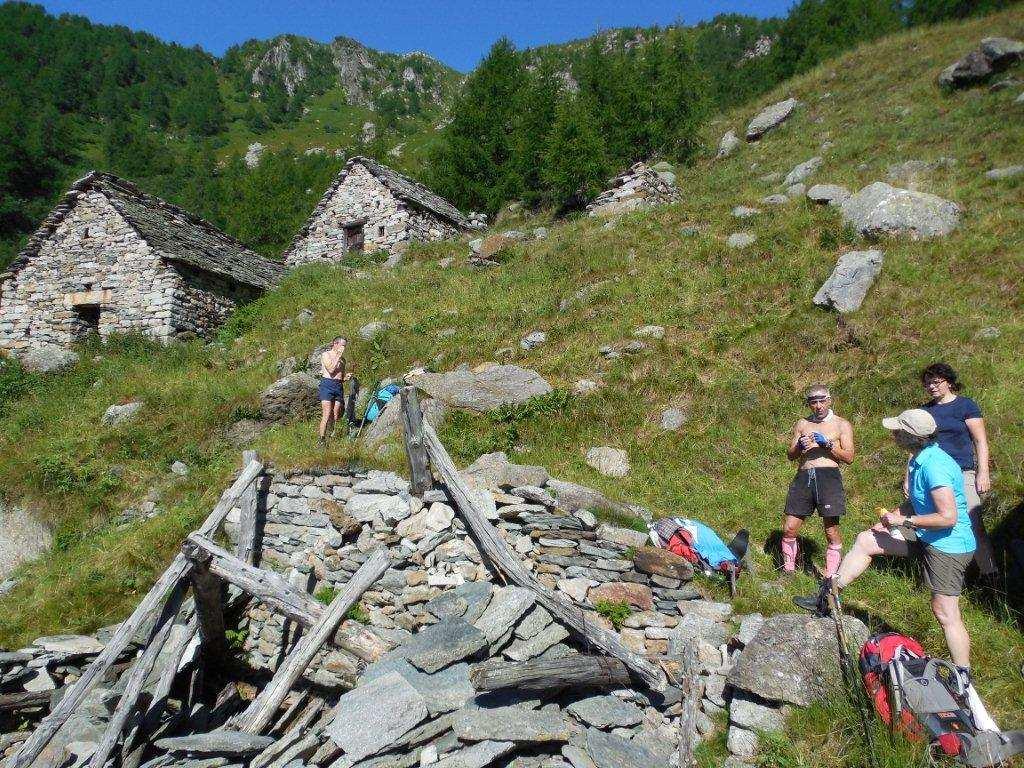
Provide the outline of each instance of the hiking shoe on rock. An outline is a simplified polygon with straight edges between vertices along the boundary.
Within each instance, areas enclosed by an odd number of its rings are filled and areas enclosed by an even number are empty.
[[[822,581],[821,586],[817,595],[799,596],[792,598],[795,605],[819,616],[828,616],[830,612],[828,601],[829,592],[832,588],[832,581],[829,577]]]

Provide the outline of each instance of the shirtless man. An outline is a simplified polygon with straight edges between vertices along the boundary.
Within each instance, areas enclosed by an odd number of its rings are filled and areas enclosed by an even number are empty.
[[[318,447],[325,447],[326,439],[336,422],[342,418],[345,404],[344,391],[344,383],[353,375],[346,372],[346,361],[344,357],[347,340],[343,337],[335,338],[331,345],[321,356],[321,381],[318,388],[322,409],[322,415],[319,427]]]
[[[816,511],[822,518],[828,545],[826,552],[826,576],[831,577],[837,570],[842,558],[842,541],[838,518],[846,511],[846,500],[839,464],[850,464],[854,457],[853,431],[849,422],[835,415],[831,408],[832,400],[828,388],[816,384],[807,391],[806,402],[811,412],[809,416],[800,419],[794,426],[790,445],[787,453],[789,460],[798,462],[798,471],[788,490],[783,523],[783,534],[781,542],[784,573],[795,573],[798,547],[797,535],[805,519]]]

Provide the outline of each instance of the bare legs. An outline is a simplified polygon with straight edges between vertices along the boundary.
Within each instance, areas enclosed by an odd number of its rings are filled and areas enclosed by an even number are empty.
[[[803,518],[785,514],[783,522],[782,537],[780,545],[782,550],[783,570],[788,573],[795,572],[798,548],[797,535],[804,522]],[[839,526],[839,518],[835,517],[823,518],[824,529],[828,543],[828,547],[826,551],[826,576],[832,577],[838,567],[842,550],[842,538]]]
[[[893,537],[884,527],[878,525],[859,534],[853,546],[843,559],[833,583],[837,589],[844,589],[866,570],[875,556],[886,555],[905,557],[909,555],[909,546],[907,542]],[[942,628],[950,655],[955,664],[962,667],[970,667],[970,640],[961,616],[958,596],[933,594],[931,604],[934,615]]]
[[[338,403],[335,401],[321,401],[322,411],[318,434],[320,441],[324,441],[331,430],[337,418]]]

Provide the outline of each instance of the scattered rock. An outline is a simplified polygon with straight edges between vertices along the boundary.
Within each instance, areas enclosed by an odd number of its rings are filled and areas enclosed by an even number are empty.
[[[883,254],[880,250],[851,251],[841,256],[832,273],[818,291],[813,300],[815,305],[843,313],[850,313],[859,309],[868,291],[882,269],[883,261]]]
[[[254,142],[248,145],[244,158],[244,162],[247,168],[251,169],[258,166],[262,155],[266,148],[261,142]]]
[[[721,137],[716,158],[721,159],[730,156],[738,149],[741,144],[740,140],[736,135],[734,131],[730,130]]]
[[[71,351],[55,346],[50,345],[35,347],[16,355],[26,372],[43,374],[59,372],[75,365],[79,359],[79,355]]]
[[[591,727],[586,733],[586,750],[592,759],[597,768],[651,768],[665,763],[659,760],[650,750],[635,742],[611,733],[607,733]]]
[[[1001,335],[1000,329],[995,327],[984,327],[977,332],[976,338],[980,340],[993,340],[998,339]]]
[[[32,645],[39,648],[48,653],[61,656],[72,657],[96,654],[103,650],[104,644],[94,637],[81,635],[57,635],[41,637],[33,641]]]
[[[1024,165],[1013,165],[1005,167],[992,169],[986,172],[985,177],[991,180],[1000,180],[1015,177],[1024,174]]]
[[[732,249],[741,249],[751,246],[756,240],[756,236],[748,232],[737,232],[729,235],[726,242],[727,246]]]
[[[188,466],[179,460],[172,463],[170,470],[173,474],[182,477],[187,477],[190,471]]]
[[[815,184],[806,193],[808,199],[817,204],[830,205],[838,205],[851,196],[850,191],[845,187],[839,185],[825,184]]]
[[[529,333],[520,340],[519,344],[522,349],[528,351],[533,349],[547,341],[547,334],[540,330]]]
[[[786,196],[790,199],[796,199],[805,195],[807,186],[802,183],[798,183],[790,186],[786,189]]]
[[[627,476],[630,471],[629,455],[623,450],[606,446],[590,448],[586,455],[586,463],[601,474],[607,477],[620,478]]]
[[[838,651],[833,619],[791,614],[781,614],[767,618],[758,632],[739,655],[727,679],[734,688],[752,693],[765,699],[805,706],[826,696],[839,678]],[[854,646],[859,647],[867,638],[869,632],[863,623],[853,617],[845,617],[846,632]]]
[[[570,736],[569,724],[560,712],[532,711],[516,706],[508,706],[489,709],[463,709],[452,716],[452,727],[458,739],[465,742],[494,741],[510,741],[516,743],[566,742]]]
[[[358,331],[360,338],[366,341],[370,341],[384,333],[387,329],[387,324],[382,321],[375,321],[362,326]]]
[[[614,696],[606,695],[598,695],[585,698],[577,701],[567,707],[567,711],[586,725],[605,730],[614,727],[631,727],[643,722],[643,712],[636,705],[622,701]]]
[[[126,423],[132,420],[137,413],[142,409],[144,403],[137,401],[119,405],[113,405],[107,408],[101,420],[102,424],[109,426],[115,426]]]
[[[958,227],[961,215],[961,208],[956,204],[931,194],[893,187],[883,182],[876,182],[867,186],[840,204],[844,220],[855,228],[861,235],[872,237],[905,235],[915,239],[925,239],[948,235]]]
[[[788,203],[790,199],[787,195],[781,194],[773,194],[762,198],[761,203],[768,205],[784,205]]]
[[[633,336],[637,338],[649,338],[659,340],[664,339],[665,335],[665,329],[663,326],[655,325],[646,325],[637,328],[633,332]]]
[[[783,182],[787,187],[795,184],[804,182],[819,169],[823,161],[820,156],[816,156],[794,167],[785,178]]]
[[[737,206],[732,209],[732,216],[739,219],[747,219],[762,213],[759,209],[743,206]]]
[[[1003,37],[990,37],[982,39],[979,48],[995,69],[1000,70],[1024,58],[1024,42]]]
[[[751,120],[746,129],[746,137],[748,141],[757,141],[768,132],[778,127],[790,117],[798,104],[796,99],[790,98],[767,107]]]
[[[665,431],[676,431],[682,428],[688,422],[688,414],[682,409],[677,407],[673,407],[664,410],[661,414],[659,424],[660,428]]]
[[[596,381],[585,379],[580,379],[573,385],[573,393],[576,395],[583,396],[591,394],[597,391],[600,386]]]
[[[495,365],[480,371],[457,370],[442,374],[424,373],[414,377],[409,377],[416,388],[448,406],[478,412],[489,412],[504,405],[519,404],[535,396],[547,394],[552,391],[551,385],[535,371],[512,365]]]

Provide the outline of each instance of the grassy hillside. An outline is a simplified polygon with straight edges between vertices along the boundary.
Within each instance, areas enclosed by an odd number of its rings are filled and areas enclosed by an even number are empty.
[[[981,19],[918,30],[857,49],[712,122],[705,138],[710,148],[729,127],[740,131],[760,106],[792,95],[805,104],[786,126],[724,161],[703,160],[678,176],[684,199],[679,205],[623,217],[610,229],[591,219],[552,226],[548,239],[518,246],[507,264],[490,272],[437,266],[444,255],[463,263],[466,244],[439,244],[413,251],[414,261],[393,272],[311,268],[292,274],[282,288],[234,318],[219,345],[192,344],[163,351],[131,342],[86,352],[76,371],[45,381],[0,373],[0,410],[0,486],[11,499],[29,501],[58,525],[58,548],[23,572],[22,585],[0,602],[0,645],[13,647],[38,634],[92,628],[122,617],[219,494],[241,455],[222,438],[222,428],[252,413],[258,392],[275,378],[276,360],[305,353],[321,340],[383,318],[391,329],[373,348],[357,339],[353,353],[366,380],[425,362],[440,370],[492,360],[501,347],[566,390],[580,377],[601,380],[599,392],[545,413],[522,412],[511,423],[461,415],[448,420],[442,436],[460,463],[486,450],[511,450],[518,460],[648,506],[657,514],[697,515],[726,532],[748,526],[759,551],[760,574],[743,581],[739,609],[788,611],[790,595],[813,588],[809,578],[779,583],[760,547],[776,528],[792,468],[785,460],[786,440],[807,383],[824,380],[834,391],[837,411],[853,420],[859,457],[846,473],[851,512],[842,524],[847,540],[873,520],[875,507],[898,501],[902,457],[878,424],[881,417],[923,400],[916,371],[937,358],[953,363],[985,411],[994,456],[995,486],[989,519],[1001,542],[1024,533],[1024,394],[1021,383],[1024,178],[988,181],[985,170],[1020,162],[1024,123],[1016,89],[940,94],[935,74],[986,35],[1024,37],[1024,8]],[[833,142],[815,179],[857,188],[884,177],[889,163],[952,157],[957,163],[921,177],[918,185],[964,206],[963,227],[947,239],[925,243],[886,241],[884,270],[860,311],[841,321],[810,303],[840,253],[858,246],[835,212],[796,200],[778,208],[758,204],[779,185],[759,180],[819,154],[824,141]],[[980,689],[1003,726],[1024,727],[1024,634],[1012,605],[972,592],[965,605]],[[878,620],[916,634],[932,652],[945,653],[924,592],[904,569],[873,569],[848,592]],[[801,713],[792,725],[792,739],[771,744],[770,765],[855,764],[856,737],[851,713],[838,704]],[[362,458],[344,441],[316,452],[312,422],[271,430],[254,445],[265,457],[288,466],[361,459],[401,467],[401,453]],[[587,447],[608,444],[628,450],[634,469],[624,481],[601,478],[583,462]],[[636,326],[664,324],[668,335],[639,354],[604,360],[597,348],[628,341]],[[152,486],[160,489],[161,516],[118,529],[111,522],[123,506],[140,502]],[[139,421],[119,428],[99,425],[107,405],[138,398],[147,402]],[[660,433],[657,415],[671,403],[688,409],[689,421],[679,433]],[[757,234],[757,244],[741,252],[726,249],[725,238],[741,228]],[[548,331],[547,344],[522,353],[517,340],[534,329]],[[741,224],[729,212],[737,204],[760,206],[762,214]],[[313,323],[282,328],[282,322],[307,307],[315,312]],[[172,480],[167,467],[177,458],[193,467],[187,480]],[[705,765],[720,764],[720,742],[703,747]],[[821,542],[820,527],[812,520],[806,534]],[[997,327],[996,339],[978,332]]]

